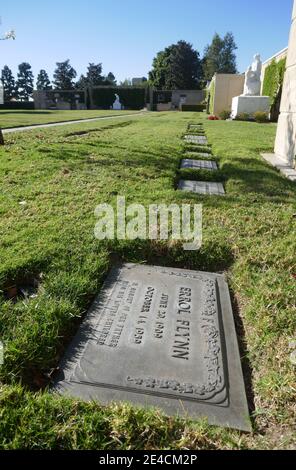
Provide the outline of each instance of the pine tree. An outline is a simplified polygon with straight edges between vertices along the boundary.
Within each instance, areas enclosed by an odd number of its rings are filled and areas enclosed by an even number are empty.
[[[80,90],[82,90],[86,88],[88,86],[86,77],[83,75],[82,74],[77,82],[76,81],[75,88],[76,88]]]
[[[205,48],[204,56],[203,61],[203,68],[204,76],[206,80],[211,80],[215,73],[237,73],[236,60],[235,50],[237,49],[233,34],[229,32],[222,38],[216,33],[213,38],[212,43]]]
[[[237,46],[233,35],[230,31],[225,35],[224,40],[224,45],[222,53],[221,62],[221,68],[224,72],[222,73],[237,73],[236,58],[235,50],[237,50]]]
[[[19,67],[19,71],[17,77],[17,85],[16,83],[18,98],[22,101],[28,101],[29,99],[32,95],[34,87],[34,78],[31,66],[29,63],[23,62],[25,63],[20,64]]]
[[[37,90],[51,90],[52,88],[51,83],[49,79],[49,77],[47,73],[44,69],[41,69],[38,75],[37,80]]]
[[[53,82],[55,89],[60,90],[73,90],[75,87],[74,79],[76,78],[77,74],[77,73],[74,68],[70,65],[70,62],[71,61],[67,60],[63,62],[59,62],[56,64],[57,66],[53,76],[54,78],[54,82]]]
[[[102,75],[102,64],[100,63],[98,64],[90,63],[87,70],[86,79],[88,86],[100,86],[104,84],[104,78]]]
[[[106,84],[112,86],[116,86],[117,84],[116,79],[113,73],[111,72],[109,72],[105,79]]]
[[[15,79],[10,68],[6,65],[5,65],[2,71],[1,75],[1,79],[3,84],[5,97],[5,101],[9,101],[16,97],[16,86]]]

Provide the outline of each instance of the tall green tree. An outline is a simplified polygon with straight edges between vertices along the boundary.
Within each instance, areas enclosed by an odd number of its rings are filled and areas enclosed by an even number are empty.
[[[105,85],[105,79],[103,75],[102,74],[102,65],[100,62],[99,64],[89,63],[86,75],[81,75],[80,79],[78,80],[76,84],[76,88],[81,89],[88,87],[99,86]]]
[[[58,90],[71,90],[75,89],[75,84],[74,79],[76,78],[77,74],[75,70],[71,65],[69,59],[63,62],[58,62],[56,65],[56,69],[53,76],[54,79],[53,84],[55,89]]]
[[[41,69],[39,73],[37,78],[37,82],[36,87],[37,85],[37,90],[51,90],[52,88],[51,83],[49,77],[47,73],[44,69]]]
[[[75,89],[76,88],[80,90],[82,90],[88,86],[87,80],[85,76],[85,75],[82,74],[78,80],[75,85]]]
[[[103,84],[104,82],[104,78],[102,74],[102,65],[100,62],[99,64],[89,63],[88,69],[87,70],[86,79],[89,86],[99,86]]]
[[[150,83],[157,89],[165,89],[169,90],[176,89],[198,89],[199,87],[202,76],[202,69],[199,54],[196,50],[193,49],[193,46],[185,41],[179,41],[179,42],[168,47],[164,51],[160,51],[154,59],[153,62],[152,70],[149,74]]]
[[[3,84],[5,96],[5,101],[9,101],[14,98],[16,98],[17,93],[16,92],[16,84],[15,79],[11,70],[7,65],[5,65],[1,73],[1,80]]]
[[[204,78],[210,81],[215,73],[227,73],[231,74],[233,73],[237,73],[236,58],[236,54],[235,52],[237,48],[233,34],[229,32],[223,37],[216,33],[214,36],[211,44],[206,46],[203,59],[203,68]]]
[[[117,84],[116,79],[113,73],[111,72],[109,72],[105,79],[106,84],[112,86],[116,86]]]
[[[18,98],[22,101],[28,101],[29,99],[32,95],[34,88],[34,76],[33,74],[31,65],[29,63],[23,62],[18,67],[19,71],[17,77],[17,84],[16,82],[17,92]]]

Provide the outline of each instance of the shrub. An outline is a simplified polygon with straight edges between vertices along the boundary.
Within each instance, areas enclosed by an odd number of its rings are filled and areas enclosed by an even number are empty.
[[[125,109],[133,109],[138,110],[144,108],[145,104],[145,96],[146,92],[145,88],[125,87],[95,87],[89,90],[92,95],[92,100],[94,105],[100,108],[106,109],[110,109],[113,104],[115,100],[115,94],[118,94],[121,102]]]
[[[0,105],[0,109],[5,109],[10,110],[8,109],[17,110],[28,110],[35,109],[33,101],[23,102],[19,101],[13,101],[9,102],[5,102],[3,105]]]
[[[139,110],[144,108],[145,104],[145,99],[146,91],[144,87],[140,88],[130,87],[132,88],[118,88],[117,92],[119,96],[120,100],[120,101],[123,105],[125,109],[130,109]]]
[[[254,118],[257,123],[265,123],[269,122],[269,118],[267,113],[265,112],[259,111],[255,113],[254,114]]]
[[[231,115],[231,111],[229,110],[224,110],[220,112],[219,115],[219,116],[221,120],[225,120],[230,119]]]
[[[203,112],[206,108],[206,106],[204,104],[190,105],[183,104],[181,108],[182,111],[185,112],[190,112],[188,111],[195,112]]]
[[[213,120],[211,121],[215,120],[219,120],[219,117],[218,117],[214,115],[210,115],[207,119],[209,120]]]
[[[251,116],[247,113],[241,113],[236,116],[235,120],[240,121],[250,121],[252,120]]]
[[[116,98],[115,95],[116,92],[114,88],[104,87],[105,88],[101,87],[99,88],[95,88],[91,89],[92,97],[92,101],[95,106],[99,108],[106,109],[110,109],[110,108],[113,104]]]

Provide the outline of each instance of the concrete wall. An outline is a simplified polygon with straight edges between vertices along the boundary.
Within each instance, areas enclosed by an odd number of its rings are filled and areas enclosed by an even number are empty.
[[[157,111],[161,112],[164,111],[171,111],[172,107],[172,103],[170,102],[168,103],[158,103],[157,106]]]
[[[201,103],[205,98],[205,91],[203,90],[174,90],[172,93],[172,104],[173,108],[179,108],[181,103],[181,100],[184,99],[184,104],[189,105],[196,105]]]
[[[214,105],[213,114],[217,115],[225,110],[231,110],[232,106],[232,99],[237,96],[241,95],[243,92],[245,79],[244,74],[240,75],[236,74],[216,74],[214,78],[215,82],[215,90]]]
[[[75,98],[75,95],[81,92],[75,90],[71,91],[58,91],[52,90],[47,92],[43,90],[34,90],[33,95],[35,109],[46,109],[69,110],[83,110],[87,109],[85,102],[81,103],[78,99]],[[57,98],[59,92],[69,94],[70,103],[62,98]],[[86,101],[86,97],[84,95],[84,101]]]
[[[42,91],[33,90],[33,97],[35,109],[46,109],[47,105],[46,94]]]
[[[294,0],[294,3],[290,36],[287,60],[287,69],[285,74],[281,104],[281,113],[279,119],[275,147],[275,153],[287,164],[292,167],[295,166],[296,144],[296,0]]]

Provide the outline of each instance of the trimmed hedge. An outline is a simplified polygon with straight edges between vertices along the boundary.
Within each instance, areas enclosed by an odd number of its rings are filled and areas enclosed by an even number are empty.
[[[193,105],[189,105],[183,104],[181,107],[182,112],[203,112],[206,108],[207,107],[203,104]]]
[[[22,102],[13,101],[9,102],[5,102],[5,103],[0,105],[0,109],[15,110],[30,110],[34,109],[34,102]]]
[[[133,87],[128,88],[112,87],[94,87],[96,88],[90,89],[93,105],[105,109],[110,109],[112,106],[116,98],[115,95],[118,94],[121,102],[125,109],[131,109],[138,110],[144,108],[145,104],[145,100],[146,90],[144,87],[139,88]]]
[[[118,89],[118,93],[117,94],[119,95],[120,101],[123,105],[125,109],[129,109],[138,110],[143,109],[145,105],[145,101],[146,91],[144,87],[142,88],[124,88]]]
[[[271,120],[275,121],[278,119],[280,103],[282,92],[283,81],[286,68],[286,58],[279,60],[278,62],[274,59],[271,63],[266,69],[264,77],[263,86],[263,96],[270,96],[271,116]]]
[[[115,95],[116,93],[116,89],[114,88],[105,87],[103,88],[94,88],[90,91],[92,98],[92,102],[94,106],[104,109],[110,109],[116,99]]]

